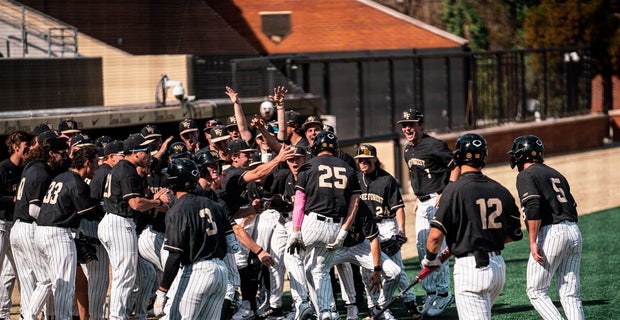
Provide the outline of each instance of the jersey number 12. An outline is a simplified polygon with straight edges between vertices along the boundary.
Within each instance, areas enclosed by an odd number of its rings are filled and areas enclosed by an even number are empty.
[[[495,220],[502,214],[502,202],[497,198],[491,198],[489,199],[479,199],[475,202],[477,203],[480,209],[480,214],[482,225],[482,230],[491,229],[498,229],[502,228],[502,223]],[[493,210],[489,213],[487,213],[489,209]]]

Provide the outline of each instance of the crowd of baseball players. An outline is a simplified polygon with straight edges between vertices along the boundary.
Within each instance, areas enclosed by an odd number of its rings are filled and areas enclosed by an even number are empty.
[[[439,317],[454,302],[460,319],[491,319],[491,308],[505,285],[506,266],[501,253],[506,242],[522,240],[521,213],[508,189],[483,174],[488,152],[486,139],[477,133],[462,134],[451,151],[446,143],[425,133],[424,115],[414,108],[403,111],[398,122],[405,140],[404,155],[416,200],[414,208],[405,208],[398,181],[383,168],[375,146],[361,143],[352,156],[340,150],[335,130],[316,116],[305,116],[285,108],[286,88],[277,86],[254,118],[247,119],[237,93],[227,86],[226,93],[234,105],[234,115],[224,121],[208,119],[202,128],[193,118],[180,121],[178,133],[163,132],[151,124],[121,140],[107,136],[91,137],[69,118],[56,127],[42,122],[33,132],[15,131],[7,136],[8,158],[0,162],[0,319],[9,319],[12,288],[18,278],[22,319],[146,319],[154,316],[164,319],[358,319],[358,304],[367,303],[369,319],[395,319],[389,308],[397,294],[411,319]],[[547,294],[554,274],[565,319],[583,319],[579,272],[582,244],[576,207],[568,182],[561,173],[544,164],[544,145],[536,135],[517,136],[507,155],[511,168],[518,167],[517,187],[530,245],[526,294],[542,319],[564,319]],[[418,305],[403,263],[400,247],[414,236],[421,267],[437,269],[421,283],[426,294]],[[454,258],[452,294],[450,288],[449,262],[437,258],[446,247]],[[335,268],[344,306],[338,309],[332,283]],[[289,281],[292,305],[282,305],[285,280]],[[405,230],[406,215],[415,220],[415,230]]]

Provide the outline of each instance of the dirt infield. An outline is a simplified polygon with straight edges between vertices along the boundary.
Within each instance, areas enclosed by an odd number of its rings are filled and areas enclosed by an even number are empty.
[[[620,197],[618,193],[620,189],[620,166],[620,143],[603,148],[581,152],[546,157],[545,163],[561,172],[568,180],[571,186],[571,191],[577,203],[579,214],[586,214],[620,206]],[[500,183],[510,190],[514,197],[518,200],[516,188],[517,169],[511,170],[508,162],[509,158],[507,154],[505,164],[494,165],[483,169],[483,173]],[[405,196],[407,217],[406,230],[410,241],[405,244],[402,251],[404,260],[417,256],[417,251],[415,243],[415,219],[412,214],[415,196]]]
[[[547,157],[545,162],[564,174],[571,185],[571,190],[576,200],[580,214],[586,214],[620,206],[620,197],[618,193],[620,189],[620,168],[616,167],[620,162],[620,143],[604,148],[581,152]],[[511,170],[508,164],[508,155],[505,164],[489,166],[483,172],[509,189],[517,199],[515,182],[517,173],[517,169]],[[403,259],[409,259],[417,256],[415,240],[415,220],[412,213],[415,197],[409,194],[405,196],[407,220],[406,227],[407,233],[410,240],[403,246]],[[19,320],[19,293],[16,285],[12,298],[11,319]],[[405,187],[409,187],[407,180]]]

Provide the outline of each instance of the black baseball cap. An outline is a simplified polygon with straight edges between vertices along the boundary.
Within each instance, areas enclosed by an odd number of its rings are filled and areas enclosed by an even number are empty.
[[[104,135],[105,136],[101,136],[95,139],[94,143],[97,147],[104,148],[106,147],[108,143],[109,143],[113,140],[110,136]]]
[[[287,125],[300,126],[304,124],[305,118],[299,113],[293,110],[288,110],[290,111],[286,111],[285,116]]]
[[[41,123],[36,126],[35,127],[32,133],[35,136],[37,136],[42,133],[49,130],[53,130],[53,128],[51,124],[47,123]]]
[[[124,147],[124,151],[126,154],[131,153],[137,151],[148,151],[148,145],[154,141],[151,139],[147,139],[139,133],[135,133],[129,135],[123,142]]]
[[[161,131],[157,126],[151,124],[147,124],[146,126],[142,128],[140,133],[147,139],[157,138],[162,136]]]
[[[42,144],[49,139],[57,139],[62,140],[66,145],[66,143],[68,139],[65,137],[61,137],[58,131],[54,130],[48,130],[39,134],[37,137],[39,144]]]
[[[205,132],[210,133],[210,131],[213,127],[217,125],[221,125],[223,123],[219,120],[215,119],[209,119],[211,120],[207,120],[205,124],[205,128],[202,130]]]
[[[72,119],[64,119],[66,120],[62,120],[59,124],[59,128],[58,130],[63,134],[78,133],[82,131],[78,129],[78,125],[76,121]]]
[[[424,116],[421,111],[420,111],[416,109],[411,109],[411,108],[402,112],[402,114],[401,118],[397,123],[397,124],[406,123],[423,123],[424,121]]]
[[[112,154],[123,154],[124,152],[124,146],[123,142],[118,140],[115,140],[108,143],[107,144],[104,148],[104,153],[103,151],[104,156],[106,156]]]
[[[306,130],[309,126],[314,125],[318,125],[320,129],[318,130],[322,130],[323,126],[322,121],[319,116],[309,116],[302,125],[302,130]]]
[[[195,132],[199,131],[196,122],[192,119],[185,119],[179,123],[179,131],[180,135],[182,135],[186,133]]]
[[[87,134],[83,133],[78,133],[72,137],[71,140],[71,147],[82,147],[90,145],[95,145],[92,140]]]
[[[227,123],[226,127],[229,128],[238,127],[238,125],[237,120],[235,116],[229,116],[227,119]]]
[[[211,140],[213,143],[226,140],[230,138],[230,136],[227,128],[223,125],[217,125],[212,128],[210,132]]]
[[[355,159],[366,158],[376,158],[377,156],[377,152],[375,147],[371,145],[365,144],[363,144],[358,147],[356,151]]]
[[[229,143],[227,147],[227,154],[235,154],[243,152],[256,152],[257,150],[250,147],[246,141],[242,139],[238,139]]]
[[[249,167],[252,167],[251,168],[259,165],[262,164],[262,161],[260,153],[256,152],[253,152],[250,157],[250,160]]]

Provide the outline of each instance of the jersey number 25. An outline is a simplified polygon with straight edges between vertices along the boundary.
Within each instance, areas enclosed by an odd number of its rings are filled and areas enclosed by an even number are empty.
[[[345,189],[348,180],[346,174],[345,176],[346,170],[344,167],[330,167],[326,165],[319,165],[318,168],[320,173],[319,180],[319,187],[341,189]]]

